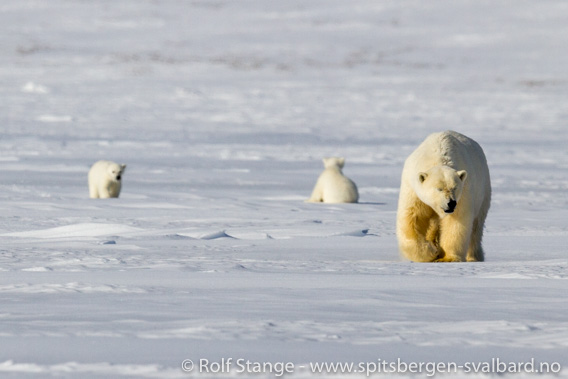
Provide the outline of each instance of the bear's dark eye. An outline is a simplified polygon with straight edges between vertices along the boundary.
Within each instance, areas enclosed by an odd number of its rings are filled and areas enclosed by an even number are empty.
[[[437,191],[441,192],[444,190],[441,188],[437,188]]]

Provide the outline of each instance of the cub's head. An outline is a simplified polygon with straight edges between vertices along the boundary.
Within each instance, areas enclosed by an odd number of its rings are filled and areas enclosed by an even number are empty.
[[[115,181],[120,182],[123,174],[125,172],[126,166],[125,164],[118,164],[113,162],[108,165],[107,170],[107,174],[109,178],[113,181]]]
[[[442,218],[454,212],[460,200],[467,175],[466,170],[457,171],[447,166],[436,166],[425,172],[420,172],[417,179],[418,183],[418,187],[417,194],[421,201],[428,205]]]
[[[337,167],[341,170],[344,166],[345,162],[345,158],[341,157],[330,157],[326,158],[323,158],[324,167],[326,168]]]

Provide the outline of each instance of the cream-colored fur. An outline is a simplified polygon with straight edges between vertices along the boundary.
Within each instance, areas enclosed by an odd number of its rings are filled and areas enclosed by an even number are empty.
[[[311,196],[306,202],[344,203],[356,203],[359,197],[357,188],[354,182],[343,175],[342,170],[346,159],[337,157],[323,158],[325,170],[320,175],[317,181]]]
[[[401,254],[412,261],[425,262],[437,261],[441,262],[484,261],[484,253],[481,245],[484,223],[490,206],[491,194],[490,177],[485,155],[481,147],[472,139],[453,131],[432,134],[406,159],[402,174],[397,216],[397,237]]]
[[[91,168],[88,175],[88,181],[90,198],[115,198],[119,197],[121,188],[122,176],[126,167],[125,163],[120,165],[110,161],[102,160],[95,163]]]

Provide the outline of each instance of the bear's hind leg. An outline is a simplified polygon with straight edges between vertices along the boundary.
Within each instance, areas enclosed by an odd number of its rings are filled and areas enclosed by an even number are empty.
[[[92,198],[98,198],[99,196],[98,191],[96,186],[91,183],[89,183],[89,197]]]
[[[318,181],[309,199],[304,202],[313,202],[311,203],[318,202],[323,202],[323,192],[321,188],[321,183]]]

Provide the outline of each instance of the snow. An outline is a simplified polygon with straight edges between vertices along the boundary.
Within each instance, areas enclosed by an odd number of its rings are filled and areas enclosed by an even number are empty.
[[[0,377],[156,377],[248,377],[241,373],[199,374],[199,359],[220,363],[230,358],[269,363],[290,362],[297,367],[292,377],[322,377],[305,368],[312,362],[457,362],[544,362],[568,365],[568,187],[567,78],[568,4],[560,0],[526,1],[343,1],[124,1],[4,0],[0,5],[0,99],[0,305]],[[492,177],[493,199],[484,237],[486,263],[420,264],[401,261],[397,251],[394,222],[403,160],[430,132],[455,129],[477,140],[486,152]],[[345,174],[358,184],[361,204],[304,204],[322,168],[321,158],[333,155],[346,156]],[[86,177],[90,165],[101,158],[128,164],[120,199],[89,200]],[[181,370],[186,358],[196,363],[192,373]],[[362,372],[335,377],[366,377]],[[276,377],[274,371],[257,377]]]

